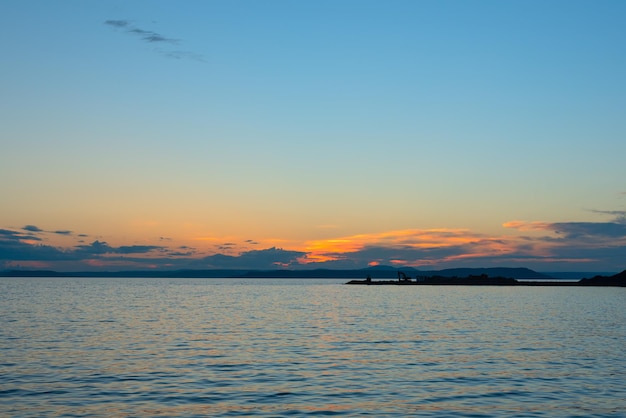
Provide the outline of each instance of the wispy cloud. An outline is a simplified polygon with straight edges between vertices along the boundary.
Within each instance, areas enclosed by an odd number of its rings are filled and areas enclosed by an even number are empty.
[[[182,44],[181,39],[172,38],[151,30],[146,30],[135,25],[132,21],[123,19],[112,19],[104,21],[104,24],[118,30],[120,30],[127,34],[147,43],[160,46],[154,50],[165,57],[176,59],[188,59],[201,62],[204,62],[204,57],[193,52],[175,49],[170,47]]]
[[[148,30],[142,29],[134,25],[131,21],[127,20],[106,20],[103,24],[113,27],[117,29],[125,30],[126,33],[136,36],[141,39],[147,42],[152,43],[157,43],[161,42],[173,44],[178,44],[180,41],[176,39],[166,37],[156,32]]]
[[[614,218],[608,222],[541,222],[511,221],[502,225],[506,228],[510,228],[524,231],[537,230],[541,231],[552,232],[557,235],[562,239],[595,238],[602,238],[621,239],[626,238],[626,211],[616,211],[594,210],[591,212],[599,214],[610,215]]]
[[[440,229],[415,229],[399,230],[370,234],[363,234],[335,239],[310,242],[306,249],[306,255],[300,262],[307,263],[322,264],[339,268],[353,268],[365,265],[391,265],[421,267],[427,267],[441,265],[465,259],[480,259],[486,256],[502,256],[513,251],[505,240],[499,237],[490,237],[464,229]]]
[[[509,228],[518,230],[523,231],[529,231],[533,230],[546,231],[551,230],[551,223],[546,222],[532,221],[532,222],[516,220],[505,222],[502,226],[505,228]]]
[[[233,250],[237,245],[236,243],[228,242],[227,242],[220,245],[216,246],[217,249],[221,251],[225,251],[229,252]]]
[[[205,62],[204,56],[188,51],[182,51],[174,50],[176,51],[163,50],[159,50],[160,53],[169,58],[176,59],[187,59],[200,62]]]
[[[626,211],[620,210],[614,210],[610,211],[602,210],[592,210],[593,213],[604,214],[613,216],[614,218],[613,222],[619,223],[626,224]]]
[[[590,266],[611,266],[616,269],[622,269],[626,258],[626,223],[624,217],[624,211],[615,211],[593,210],[594,213],[606,215],[610,215],[614,218],[607,222],[534,222],[514,221],[505,223],[504,226],[522,231],[538,231],[544,233],[539,235],[518,237],[517,242],[526,242],[527,248],[520,246],[520,255],[536,257],[537,261],[548,264],[569,263],[584,263]]]
[[[70,230],[45,230],[35,225],[26,225],[20,229],[24,230],[22,231],[27,231],[34,234],[41,236],[49,233],[64,236],[72,236],[73,232]],[[79,236],[86,237],[89,235],[81,234]],[[34,236],[31,236],[31,239],[34,239]]]
[[[7,229],[0,229],[0,241],[4,241],[7,242],[12,241],[27,240],[31,240],[37,238],[31,234],[26,234],[20,231],[16,231]]]
[[[103,23],[107,25],[108,25],[121,29],[128,27],[130,25],[129,21],[125,20],[107,20]]]
[[[406,229],[367,234],[363,234],[324,240],[311,241],[306,245],[307,258],[302,262],[320,262],[336,260],[344,258],[343,254],[360,252],[373,248],[384,248],[399,251],[409,250],[414,252],[419,249],[426,250],[434,248],[454,247],[485,239],[482,235],[463,229]]]

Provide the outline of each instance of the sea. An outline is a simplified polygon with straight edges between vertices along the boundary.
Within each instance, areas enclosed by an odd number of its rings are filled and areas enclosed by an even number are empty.
[[[321,416],[428,417],[626,417],[626,288],[588,287],[348,286],[334,279],[0,278],[0,417],[266,417]]]

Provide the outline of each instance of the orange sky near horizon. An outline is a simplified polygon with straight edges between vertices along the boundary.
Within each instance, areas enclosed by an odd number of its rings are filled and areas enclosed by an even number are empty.
[[[4,56],[0,80],[0,267],[73,268],[213,268],[218,267],[345,268],[381,264],[439,267],[497,265],[555,269],[617,270],[626,258],[626,117],[626,24],[626,3],[569,0],[510,2],[416,1],[372,2],[317,2],[189,1],[182,6],[173,2],[73,2],[9,2],[2,5],[0,46]]]

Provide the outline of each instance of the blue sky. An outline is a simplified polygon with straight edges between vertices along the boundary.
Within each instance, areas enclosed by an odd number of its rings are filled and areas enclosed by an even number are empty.
[[[626,253],[626,169],[622,159],[626,152],[626,4],[621,1],[265,1],[57,1],[4,1],[0,5],[0,46],[4,54],[0,74],[0,197],[0,263],[6,267],[79,269],[109,267],[220,267],[218,260],[254,267],[358,266],[388,264],[433,267],[520,265],[542,270],[623,270]]]

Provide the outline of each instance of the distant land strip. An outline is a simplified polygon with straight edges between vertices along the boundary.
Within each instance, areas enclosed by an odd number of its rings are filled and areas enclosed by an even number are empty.
[[[349,285],[405,285],[422,286],[534,286],[585,287],[591,286],[610,287],[626,287],[626,271],[613,276],[596,276],[592,278],[584,278],[577,281],[555,280],[521,280],[512,278],[500,277],[490,277],[486,275],[459,277],[449,277],[435,276],[427,277],[419,276],[414,280],[410,278],[404,278],[396,280],[373,280],[369,277],[364,280],[352,280],[346,283]]]
[[[273,270],[214,269],[152,270],[60,272],[48,270],[31,270],[17,269],[0,271],[0,277],[47,277],[70,278],[74,277],[97,278],[264,278],[307,279],[354,279],[346,284],[385,285],[512,285],[535,286],[626,286],[626,270],[614,275],[596,274],[589,278],[583,277],[576,281],[572,280],[572,273],[561,273],[551,274],[541,273],[525,268],[509,268],[505,267],[485,268],[460,268],[431,271],[421,271],[410,267],[398,268],[387,266],[377,266],[360,269],[344,270],[323,269]],[[371,278],[363,280],[364,276]],[[402,276],[403,280],[398,279]]]

